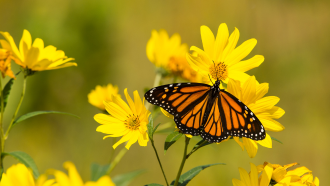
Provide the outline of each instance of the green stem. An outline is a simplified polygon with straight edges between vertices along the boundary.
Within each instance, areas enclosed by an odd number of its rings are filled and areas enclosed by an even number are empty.
[[[0,76],[0,86],[1,90],[0,92],[1,96],[0,100],[1,104],[0,125],[0,173],[2,173],[3,167],[3,164],[1,155],[4,149],[4,140],[3,123],[3,118],[4,106],[4,102],[3,98],[5,97],[3,95],[2,80]],[[0,179],[2,178],[2,174],[0,175]]]
[[[109,169],[107,170],[106,174],[109,175],[115,167],[126,153],[128,150],[126,148],[122,148],[121,150],[114,159],[110,165]]]
[[[18,112],[22,103],[25,93],[26,89],[26,85],[27,77],[28,76],[24,75],[23,86],[21,97],[18,105],[14,114],[7,130],[4,137],[5,141],[7,139],[10,131],[14,122]]]
[[[179,178],[180,180],[181,173],[183,169],[185,162],[187,158],[186,159],[187,153],[187,148],[189,143],[190,137],[189,139],[186,135],[185,138],[185,147],[183,157],[178,173],[175,181],[174,186],[177,186],[178,184]]]
[[[163,174],[165,181],[167,186],[169,186],[166,176],[164,171],[159,157],[155,146],[154,143],[155,142],[151,139],[150,139],[152,146],[154,150],[159,164]]]

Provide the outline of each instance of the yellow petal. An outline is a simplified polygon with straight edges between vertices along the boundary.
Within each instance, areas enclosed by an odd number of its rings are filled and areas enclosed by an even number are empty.
[[[291,181],[291,177],[289,176],[284,178],[277,184],[274,185],[276,186],[289,186],[289,185]]]
[[[285,176],[287,172],[285,169],[286,168],[280,167],[277,168],[273,171],[272,178],[274,180],[277,182],[280,182]]]
[[[258,186],[258,174],[257,167],[252,163],[250,163],[251,171],[250,173],[251,183],[252,186]]]
[[[136,114],[139,115],[140,115],[143,109],[144,105],[142,103],[141,99],[137,90],[136,90],[133,92],[135,105],[136,110]]]
[[[64,168],[68,170],[68,173],[70,180],[71,185],[76,186],[82,186],[83,184],[83,182],[75,166],[72,162],[66,161],[63,165]]]
[[[269,164],[268,164],[264,167],[264,171],[262,173],[260,182],[260,186],[267,186],[269,185],[273,170],[273,167]]]
[[[242,83],[244,83],[250,76],[244,72],[236,71],[228,71],[228,77],[232,79],[240,81]]]
[[[255,102],[253,102],[256,95],[256,80],[254,76],[251,76],[251,77],[247,79],[245,83],[243,84],[242,91],[242,100],[241,100],[245,105],[249,105]],[[250,109],[252,110],[251,107]]]
[[[34,67],[34,65],[38,65],[42,68],[46,68],[46,65],[43,63],[37,63],[38,61],[37,62],[40,52],[39,48],[33,47],[32,46],[25,57],[25,61],[24,61],[27,67],[30,67],[28,68],[33,69]]]
[[[136,143],[140,134],[139,131],[134,131],[133,130],[132,135],[125,147],[129,150],[130,146],[135,143]]]
[[[174,119],[174,116],[172,115],[162,108],[160,108],[161,112],[166,116],[172,119]]]
[[[314,182],[315,185],[318,186],[319,186],[319,181],[318,177],[315,177]]]
[[[235,26],[235,29],[231,35],[230,36],[228,40],[228,44],[227,44],[221,57],[221,60],[219,57],[218,61],[224,61],[228,55],[229,54],[234,50],[238,41],[240,35],[239,31]]]
[[[127,129],[124,124],[110,124],[106,125],[102,125],[98,126],[96,130],[97,132],[101,132],[105,134],[112,134],[116,135],[117,134],[121,136],[122,136],[123,132],[126,132]]]
[[[267,83],[263,83],[259,85],[257,85],[256,90],[256,96],[255,100],[259,100],[260,99],[268,92],[269,88],[269,84]]]
[[[21,61],[25,60],[24,59],[20,53],[11,35],[7,32],[0,32],[0,34],[2,34],[8,42],[10,46],[10,51],[12,51],[15,57],[16,57]]]
[[[22,56],[22,60],[25,60],[25,56],[27,56],[28,51],[31,47],[32,43],[32,39],[31,35],[28,31],[24,29],[22,38],[21,39],[19,46],[19,50]]]
[[[304,166],[300,167],[299,167],[293,170],[287,172],[287,175],[296,175],[301,176],[307,173],[311,172],[313,172]]]
[[[129,105],[131,110],[132,110],[133,113],[137,113],[136,110],[136,109],[135,105],[133,101],[129,95],[127,91],[127,88],[125,88],[124,93],[127,101]]]
[[[242,149],[243,152],[244,150],[244,145],[239,139],[241,138],[237,137],[233,137],[234,140],[239,144]]]
[[[220,62],[220,60],[222,57],[223,52],[225,47],[226,47],[228,41],[229,33],[227,25],[225,23],[221,23],[223,24],[220,24],[216,38],[214,49],[214,56],[211,56],[212,59],[216,61],[214,62]]]
[[[149,139],[147,132],[146,132],[143,134],[139,135],[138,142],[140,146],[147,146],[147,141],[148,143]]]
[[[245,147],[250,158],[256,157],[254,156],[256,155],[258,148],[258,146],[256,142],[248,138],[242,138],[243,140],[244,147]]]
[[[245,169],[241,168],[239,168],[240,178],[241,181],[247,186],[251,186],[251,181],[249,175]]]
[[[258,118],[265,128],[267,130],[277,132],[281,131],[285,129],[285,127],[275,120],[268,118],[259,118],[257,114],[257,116]]]
[[[211,66],[209,65],[214,65],[212,58],[207,53],[195,46],[191,46],[193,47],[190,47],[190,50],[194,51],[199,55],[197,56],[201,59],[200,63],[202,63],[204,67],[205,69],[205,67],[208,68]]]
[[[126,113],[131,115],[133,114],[126,102],[125,103],[123,99],[120,98],[122,97],[112,95],[111,97],[113,102],[118,105],[124,110],[125,110]],[[104,93],[103,91],[99,91],[100,93]]]
[[[147,44],[146,51],[148,59],[152,62],[156,61],[155,60],[154,51],[155,53],[155,43],[158,38],[158,32],[156,30],[152,30],[151,37],[148,42]]]
[[[233,95],[240,100],[242,100],[242,94],[240,82],[232,79],[229,79],[227,86],[227,91]]]
[[[128,115],[121,107],[116,104],[112,102],[108,102],[104,101],[105,108],[109,114],[110,114],[114,117],[122,121],[125,121],[126,120]]]
[[[232,180],[233,186],[246,186],[243,182],[237,179],[233,178]]]
[[[249,105],[249,107],[255,114],[267,111],[269,110],[275,105],[279,102],[280,98],[279,98],[275,96],[266,96],[268,97],[264,97],[256,101],[255,104],[253,104]]]
[[[200,57],[191,55],[192,54],[187,53],[186,56],[187,61],[189,64],[194,70],[199,72],[203,74],[203,75],[207,75],[209,71],[209,70],[208,66],[204,63]]]
[[[273,107],[268,112],[272,115],[269,117],[276,119],[280,118],[281,117],[285,114],[285,112],[282,108],[275,106]]]
[[[250,53],[257,43],[257,40],[255,39],[249,39],[243,43],[238,47],[232,51],[233,52],[229,54],[225,60],[225,63],[229,66],[231,66],[237,63],[247,56]]]
[[[264,61],[264,57],[261,55],[255,55],[255,56],[247,60],[239,62],[229,67],[228,66],[228,70],[233,70],[238,71],[245,72],[256,67],[260,66],[260,64]]]
[[[112,116],[105,114],[103,114],[99,113],[101,114],[96,114],[94,117],[94,121],[95,119],[98,123],[103,124],[120,124],[124,122]]]
[[[266,133],[266,136],[264,140],[255,141],[258,143],[258,144],[268,148],[272,148],[272,140],[270,136],[269,137],[268,133]]]
[[[133,131],[131,131],[129,132],[125,135],[117,142],[113,145],[114,150],[118,145],[119,145],[129,140],[130,140],[133,135]]]
[[[212,58],[214,54],[214,50],[215,38],[212,32],[208,27],[203,25],[200,29],[201,33],[201,37],[203,45],[204,50],[210,57],[211,58]]]

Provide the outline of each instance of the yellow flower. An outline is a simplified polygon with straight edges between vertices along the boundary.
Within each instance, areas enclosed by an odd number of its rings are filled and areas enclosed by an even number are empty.
[[[251,109],[251,110],[258,118],[263,125],[265,130],[277,132],[284,130],[284,126],[275,120],[283,116],[285,112],[281,107],[275,106],[280,100],[277,96],[271,96],[263,97],[268,91],[269,87],[268,83],[264,83],[260,84],[256,80],[254,76],[250,76],[241,87],[240,81],[230,79],[227,87],[227,91],[232,94],[240,100],[247,106]],[[235,141],[242,147],[242,150],[244,150],[244,146],[252,159],[256,154],[258,149],[258,144],[272,149],[272,141],[269,135],[266,133],[266,138],[261,141],[255,141],[248,138],[242,138],[242,142],[240,142],[238,137],[234,137]]]
[[[7,32],[0,32],[6,40],[0,40],[0,42],[3,48],[11,51],[13,55],[13,59],[16,63],[24,68],[34,71],[52,70],[72,66],[77,66],[77,64],[73,62],[68,62],[74,60],[73,58],[68,58],[62,50],[56,50],[56,47],[51,45],[44,47],[44,43],[42,39],[36,38],[32,45],[32,41],[31,34],[26,30],[24,30],[22,38],[19,45],[19,50],[16,45],[11,35]]]
[[[305,167],[299,167],[293,170],[287,171],[287,169],[297,164],[297,163],[288,164],[283,166],[275,164],[271,164],[266,162],[262,165],[255,166],[253,163],[250,163],[251,167],[251,172],[249,173],[243,169],[239,167],[240,176],[241,180],[235,179],[235,177],[232,181],[234,186],[269,186],[270,184],[276,186],[319,186],[319,180],[316,176],[313,182],[313,176],[310,170]],[[262,175],[258,178],[259,172],[262,172]]]
[[[239,37],[239,32],[236,27],[234,31],[229,37],[229,33],[226,23],[220,24],[216,38],[214,36],[211,30],[206,26],[201,26],[201,34],[203,45],[204,51],[195,46],[193,46],[189,49],[193,51],[193,54],[187,53],[187,59],[192,68],[202,74],[204,78],[209,79],[209,73],[214,80],[219,80],[227,82],[229,77],[230,78],[244,82],[249,76],[245,72],[253,68],[257,67],[264,61],[264,57],[261,55],[256,55],[248,60],[242,61],[252,50],[255,46],[258,40],[254,39],[250,39],[244,42],[239,46],[235,48],[237,44]]]
[[[56,186],[115,186],[115,185],[112,181],[108,175],[106,175],[102,177],[96,182],[89,181],[84,184],[75,166],[72,162],[67,161],[67,162],[64,163],[63,166],[67,171],[68,169],[68,174],[67,176],[64,172],[56,170],[50,170],[49,172],[55,176],[55,179],[57,183]]]
[[[164,30],[160,30],[158,33],[156,30],[152,30],[152,35],[147,44],[146,52],[149,60],[157,67],[165,69],[168,72],[177,76],[181,77],[190,81],[194,81],[195,82],[199,80],[198,75],[189,65],[187,61],[185,56],[188,51],[188,47],[187,44],[181,44],[181,38],[179,34],[173,34],[170,39],[168,33]]]
[[[259,165],[258,168],[260,170],[264,169],[265,166],[270,165],[273,169],[272,178],[271,176],[273,185],[278,186],[288,186],[295,185],[300,186],[298,185],[307,186],[319,186],[319,180],[316,176],[314,180],[313,181],[313,176],[310,170],[304,166],[296,168],[297,169],[287,171],[287,169],[297,165],[297,163],[293,163],[286,165],[282,166],[277,164],[273,164],[266,162],[262,165]]]
[[[143,103],[137,91],[133,91],[134,97],[134,102],[128,94],[127,89],[125,89],[124,92],[128,105],[119,97],[113,97],[113,100],[110,102],[104,102],[105,108],[110,115],[102,114],[95,114],[94,119],[99,123],[103,125],[97,127],[96,131],[104,133],[109,134],[102,139],[109,137],[116,137],[123,136],[117,143],[113,145],[114,150],[119,144],[129,141],[128,142],[125,147],[129,149],[131,145],[137,141],[140,146],[146,146],[149,139],[147,132],[148,117],[150,113],[144,105],[144,99]]]
[[[97,85],[95,89],[91,91],[88,95],[88,99],[89,103],[98,108],[102,110],[106,110],[105,109],[103,102],[103,101],[110,102],[112,101],[112,96],[120,96],[118,93],[118,87],[111,84],[106,85],[108,86],[103,86]]]
[[[2,174],[2,178],[0,184],[0,186],[49,186],[53,185],[54,181],[53,179],[49,180],[48,181],[46,175],[41,175],[35,183],[35,181],[33,177],[32,171],[29,169],[23,164],[19,163],[20,164],[13,165],[4,173]]]
[[[10,51],[9,51],[5,49],[0,49],[0,71],[2,72],[2,76],[3,78],[7,75],[12,78],[16,79],[14,74],[12,70],[11,69],[11,62],[10,64],[12,57],[11,59]]]
[[[273,171],[273,169],[271,165],[267,165],[261,170],[257,170],[259,169],[252,163],[250,163],[251,168],[251,172],[249,173],[245,170],[243,168],[239,168],[240,176],[240,180],[233,178],[232,180],[233,186],[269,186],[269,182],[270,183]],[[262,173],[260,177],[258,179],[258,174],[262,171]]]

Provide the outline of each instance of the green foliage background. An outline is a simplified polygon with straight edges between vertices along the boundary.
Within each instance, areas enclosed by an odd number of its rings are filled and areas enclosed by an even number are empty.
[[[73,161],[85,181],[90,180],[90,166],[92,162],[107,164],[111,153],[112,139],[101,140],[104,135],[95,131],[98,124],[93,120],[93,116],[100,111],[89,104],[86,96],[96,85],[117,84],[122,95],[125,87],[131,93],[137,89],[142,96],[144,88],[153,86],[155,73],[153,64],[148,61],[145,49],[152,29],[166,29],[170,35],[176,32],[180,34],[183,42],[202,48],[199,29],[201,25],[208,25],[215,34],[220,23],[226,22],[231,32],[237,27],[241,34],[239,44],[250,38],[256,38],[259,42],[250,55],[260,54],[265,56],[264,64],[248,73],[256,76],[259,82],[270,82],[269,95],[279,96],[281,100],[278,105],[287,112],[279,121],[287,128],[282,132],[269,134],[282,141],[283,145],[274,141],[272,150],[260,146],[256,157],[252,159],[233,141],[205,147],[197,152],[187,161],[183,172],[196,166],[221,162],[228,165],[212,167],[203,171],[192,181],[190,185],[232,185],[231,178],[239,178],[238,166],[250,170],[249,161],[260,165],[265,161],[281,164],[296,162],[309,168],[324,183],[330,182],[328,175],[330,152],[328,138],[330,117],[329,113],[330,91],[329,85],[330,73],[329,51],[330,45],[330,0],[224,0],[202,1],[193,0],[177,1],[173,0],[163,1],[142,0],[138,1],[118,1],[100,0],[92,1],[70,0],[0,0],[0,31],[9,31],[18,44],[24,29],[30,30],[33,38],[42,38],[46,45],[53,45],[65,51],[67,56],[75,58],[79,66],[38,73],[28,79],[26,96],[19,114],[40,110],[55,110],[77,114],[81,119],[63,115],[44,115],[30,119],[14,127],[7,142],[5,151],[25,151],[33,157],[41,173],[50,168],[63,170],[62,163],[68,160]],[[150,143],[145,148],[134,144],[113,172],[111,176],[139,169],[145,169],[149,171],[137,178],[132,185],[140,185],[154,182],[163,184],[163,178]],[[175,178],[181,160],[184,143],[183,138],[167,152],[165,157],[162,153],[166,135],[155,135],[155,142],[158,149],[169,181]],[[5,115],[7,124],[17,105],[21,90],[22,77],[20,75],[13,87]],[[5,162],[5,168],[17,162],[9,157]],[[160,121],[170,121],[163,117]],[[19,68],[13,67],[16,73]]]

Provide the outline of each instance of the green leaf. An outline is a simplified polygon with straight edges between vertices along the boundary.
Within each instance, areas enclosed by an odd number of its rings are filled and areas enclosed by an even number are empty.
[[[157,130],[157,129],[160,125],[162,123],[159,123],[153,130],[152,135],[154,135],[154,134]]]
[[[164,154],[166,153],[170,146],[172,146],[183,134],[178,131],[175,131],[173,132],[167,136],[166,140],[165,141],[164,150]]]
[[[137,171],[133,171],[125,174],[118,175],[112,178],[112,180],[115,184],[117,186],[128,186],[133,180],[134,179],[138,176],[147,171],[143,170],[135,170]]]
[[[185,186],[198,174],[203,170],[208,167],[216,165],[226,165],[223,163],[214,163],[216,164],[211,164],[199,166],[192,169],[181,175],[179,179],[178,186]],[[176,180],[173,180],[170,185],[174,185],[175,181]]]
[[[5,110],[7,103],[8,99],[11,89],[12,86],[14,82],[14,80],[12,77],[7,83],[4,88],[2,94],[3,92],[3,96],[4,108]]]
[[[69,115],[74,117],[81,118],[73,114],[64,112],[54,111],[33,111],[35,112],[31,112],[20,116],[21,117],[16,118],[16,119],[13,124],[13,126],[20,122],[32,117],[43,114],[60,114]]]
[[[106,173],[110,166],[110,164],[104,165],[100,165],[96,163],[92,163],[91,168],[91,181],[95,181],[95,182],[101,177],[105,175],[106,175]]]
[[[8,152],[10,153],[3,152],[2,154],[2,158],[8,155],[12,156],[13,157],[18,160],[18,161],[22,163],[27,167],[31,168],[33,172],[33,174],[36,180],[39,176],[39,172],[37,167],[33,159],[27,153],[20,151],[15,151],[13,152]]]
[[[153,119],[151,115],[150,113],[148,120],[147,129],[149,130],[147,131],[150,139],[153,140],[153,129],[154,131]]]
[[[209,143],[209,142],[202,139],[203,140],[201,140],[195,145],[191,151],[186,157],[187,158],[196,151],[202,147],[212,144],[213,143]]]
[[[281,141],[273,137],[271,137],[271,139],[280,143],[283,144]]]
[[[147,186],[163,186],[163,185],[155,183],[150,184],[144,185]]]

